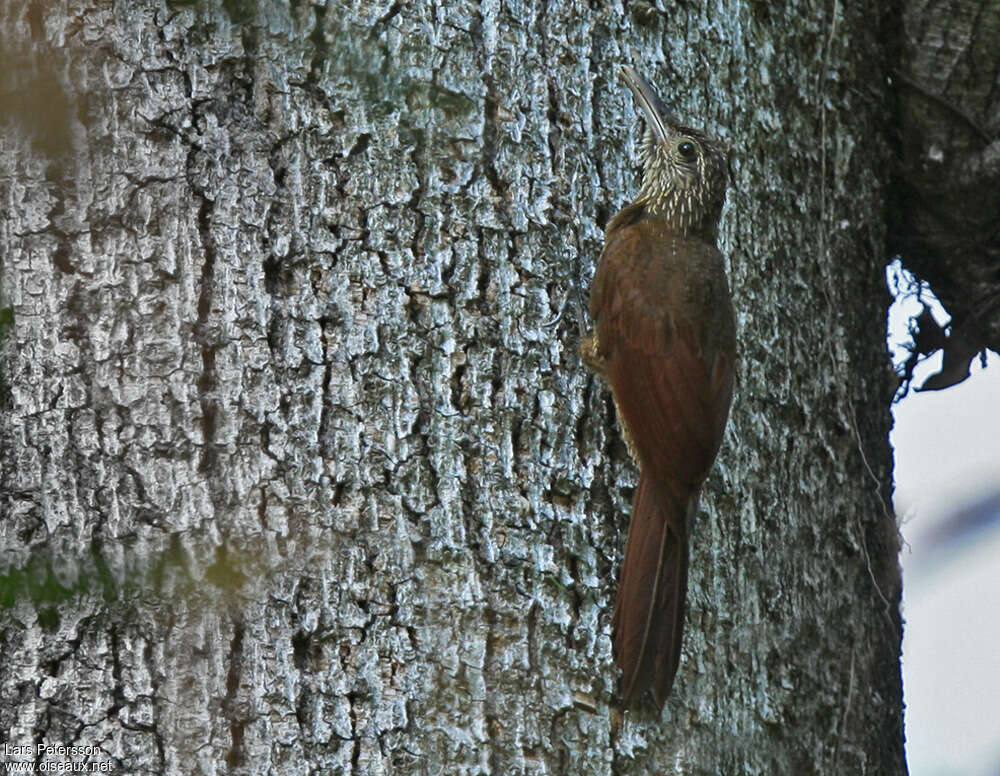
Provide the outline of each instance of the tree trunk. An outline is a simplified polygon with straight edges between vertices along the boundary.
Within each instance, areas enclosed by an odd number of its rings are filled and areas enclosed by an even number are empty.
[[[952,317],[946,338],[931,319],[919,320],[915,343],[919,355],[944,350],[942,371],[925,382],[923,388],[945,388],[967,378],[971,361],[987,348],[1000,352],[1000,232],[997,215],[1000,211],[1000,73],[1000,5],[994,0],[909,0],[902,11],[898,66],[891,73],[897,85],[897,116],[892,137],[896,160],[887,197],[890,252],[901,255],[904,265],[929,285]],[[915,357],[906,372],[910,379]]]
[[[8,745],[98,746],[119,773],[902,774],[898,542],[889,503],[888,407],[894,387],[884,351],[883,220],[887,109],[878,48],[879,22],[836,1],[732,6],[511,3],[304,3],[0,2],[3,218],[0,245],[3,322],[0,507],[4,554],[0,712]],[[619,711],[609,618],[636,473],[618,433],[607,389],[582,367],[577,350],[604,223],[636,193],[638,114],[616,73],[624,61],[642,69],[683,117],[732,142],[734,178],[722,228],[740,326],[739,380],[730,428],[694,532],[686,639],[678,679],[663,713]]]

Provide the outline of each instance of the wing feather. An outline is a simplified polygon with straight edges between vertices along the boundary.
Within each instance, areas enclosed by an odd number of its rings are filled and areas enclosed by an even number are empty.
[[[606,374],[614,394],[620,417],[643,465],[651,467],[657,481],[673,478],[689,486],[699,484],[707,475],[720,444],[732,395],[732,363],[720,349],[707,353],[705,333],[696,329],[701,319],[687,302],[688,284],[664,254],[664,243],[640,223],[610,236],[606,250],[631,257],[631,265],[603,261],[594,285],[603,289],[591,311],[597,321],[597,341],[607,364]],[[710,246],[674,240],[671,246],[676,250],[716,250]],[[689,312],[688,316],[673,317],[671,311]]]
[[[591,313],[596,322],[596,345],[604,374],[612,389],[621,425],[642,470],[635,497],[613,619],[614,647],[623,674],[625,703],[632,704],[649,688],[660,705],[669,691],[679,661],[687,583],[688,559],[688,525],[696,509],[699,491],[720,446],[733,392],[733,360],[735,349],[731,308],[719,315],[712,305],[729,305],[728,288],[712,289],[721,258],[714,246],[662,233],[655,222],[645,221],[638,210],[610,228],[591,298]],[[712,331],[713,314],[724,330]],[[709,268],[699,275],[699,263]]]

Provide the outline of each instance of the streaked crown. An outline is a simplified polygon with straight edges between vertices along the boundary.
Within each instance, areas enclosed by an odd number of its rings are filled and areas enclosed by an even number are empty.
[[[683,234],[698,233],[714,241],[717,236],[718,224],[725,199],[728,180],[726,157],[722,145],[701,131],[682,125],[660,99],[648,82],[633,69],[625,66],[622,73],[646,118],[646,129],[642,145],[643,181],[638,201],[642,201],[650,214],[664,218]]]

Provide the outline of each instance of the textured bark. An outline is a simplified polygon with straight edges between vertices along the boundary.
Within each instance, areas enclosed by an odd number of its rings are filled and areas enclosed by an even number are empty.
[[[747,773],[903,774],[896,529],[888,507],[888,406],[894,389],[883,349],[884,186],[888,159],[877,19],[837,3],[633,5],[453,4],[78,3],[0,3],[4,57],[0,251],[4,320],[0,527],[4,557],[0,715],[7,742],[100,745],[122,773]],[[677,683],[662,715],[618,712],[609,622],[635,472],[616,428],[608,391],[579,363],[584,303],[608,217],[634,194],[639,121],[616,72],[624,60],[643,68],[683,116],[732,141],[734,182],[722,227],[740,325],[739,381],[732,421],[694,533],[687,635]]]
[[[1000,162],[1000,5],[994,0],[914,0],[905,4],[897,65],[894,71],[897,96],[897,162],[889,197],[890,247],[919,278],[926,280],[952,317],[952,338],[943,344],[952,383],[968,375],[968,362],[985,347],[1000,352]]]

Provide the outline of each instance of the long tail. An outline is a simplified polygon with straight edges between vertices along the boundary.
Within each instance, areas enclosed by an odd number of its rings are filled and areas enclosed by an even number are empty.
[[[647,473],[643,471],[635,497],[613,619],[613,641],[618,664],[623,673],[623,700],[627,706],[634,705],[649,688],[660,707],[669,693],[679,663],[685,610],[688,567],[688,523],[697,507],[697,491],[684,500],[673,500],[653,483]]]

